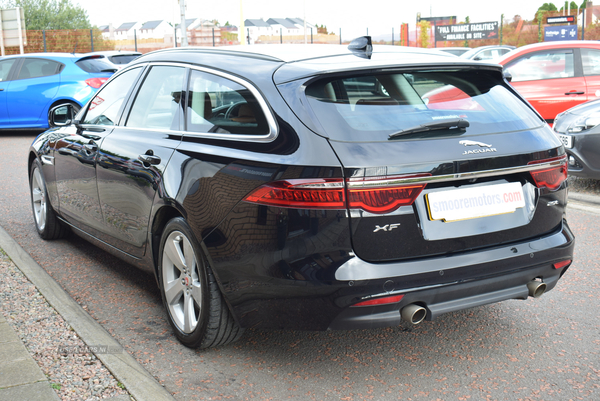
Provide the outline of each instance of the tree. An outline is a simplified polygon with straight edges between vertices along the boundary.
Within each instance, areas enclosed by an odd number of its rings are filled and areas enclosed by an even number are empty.
[[[25,28],[29,30],[52,30],[75,29],[89,29],[91,26],[86,10],[79,5],[75,5],[69,0],[0,0],[0,6],[2,9],[20,7],[24,8],[25,20]]]
[[[558,11],[557,7],[552,3],[544,3],[543,5],[539,7],[537,11],[533,21],[537,23],[538,22],[538,18],[543,18],[544,16],[547,12]]]
[[[576,12],[578,7],[576,3],[573,1],[571,1],[567,6],[566,2],[567,3],[565,0],[565,6],[561,7],[560,11],[569,10],[574,11]]]
[[[427,48],[430,44],[429,40],[430,38],[430,30],[431,26],[430,22],[425,20],[421,20],[417,25],[418,32],[418,37],[419,47]]]
[[[543,5],[538,8],[538,12],[541,11],[558,11],[557,7],[552,3],[544,3]]]

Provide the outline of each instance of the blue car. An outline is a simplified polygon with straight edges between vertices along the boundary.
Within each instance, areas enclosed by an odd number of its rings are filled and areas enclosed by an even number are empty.
[[[64,105],[72,106],[64,109],[70,113],[64,119],[70,119],[97,91],[110,77],[116,70],[114,66],[106,61],[102,56],[78,55],[66,53],[41,53],[10,56],[0,58],[0,129],[44,129],[51,126],[48,116],[51,110]]]

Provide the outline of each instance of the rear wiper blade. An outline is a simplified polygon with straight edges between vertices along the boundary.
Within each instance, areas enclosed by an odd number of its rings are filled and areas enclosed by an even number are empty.
[[[437,130],[450,129],[450,128],[465,129],[471,125],[466,119],[457,118],[459,119],[452,119],[444,120],[440,122],[434,122],[428,123],[413,127],[393,133],[389,135],[388,139],[392,139],[400,137],[408,134],[420,132],[424,132]]]

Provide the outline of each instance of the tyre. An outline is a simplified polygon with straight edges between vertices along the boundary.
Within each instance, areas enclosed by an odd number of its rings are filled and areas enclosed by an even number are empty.
[[[48,193],[44,177],[42,173],[41,164],[37,158],[33,163],[31,168],[30,183],[30,189],[32,208],[36,228],[41,238],[49,240],[64,237],[68,230],[58,219],[48,199]]]
[[[243,330],[235,321],[224,300],[214,276],[200,247],[186,221],[181,217],[172,219],[168,222],[162,234],[159,251],[158,268],[159,283],[163,302],[167,312],[168,319],[178,339],[186,346],[192,348],[206,348],[224,345],[235,341],[241,337]]]

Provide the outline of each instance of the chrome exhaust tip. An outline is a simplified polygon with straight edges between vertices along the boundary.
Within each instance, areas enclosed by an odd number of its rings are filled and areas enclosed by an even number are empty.
[[[425,308],[421,306],[414,304],[410,304],[401,309],[401,316],[403,320],[415,325],[420,323],[426,318],[427,312]]]
[[[536,298],[538,298],[542,296],[545,292],[547,287],[546,283],[539,281],[534,280],[530,282],[527,285],[529,292],[529,296]]]

